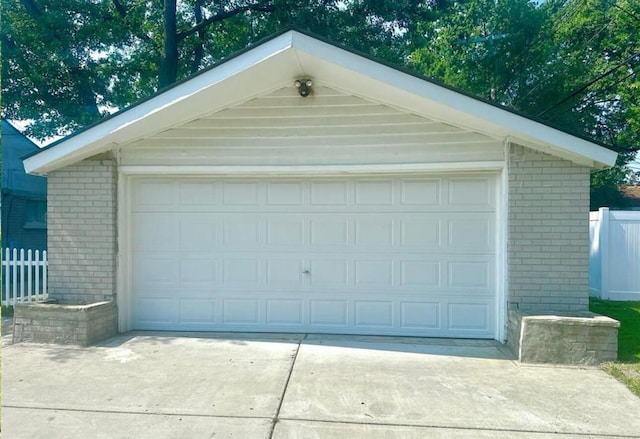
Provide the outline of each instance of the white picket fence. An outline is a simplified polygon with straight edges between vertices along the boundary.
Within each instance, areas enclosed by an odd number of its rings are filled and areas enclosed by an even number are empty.
[[[48,264],[46,251],[41,252],[37,250],[13,249],[5,248],[2,252],[2,306],[8,306],[13,305],[18,302],[34,302],[46,300],[48,296],[47,289],[47,268]]]
[[[589,289],[591,295],[608,300],[640,301],[640,211],[611,211],[607,208],[601,208],[598,212],[590,212],[590,233],[591,243],[589,259]]]

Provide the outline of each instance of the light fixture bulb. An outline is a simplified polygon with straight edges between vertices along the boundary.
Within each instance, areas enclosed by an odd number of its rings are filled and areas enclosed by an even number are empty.
[[[300,95],[300,96],[305,97],[309,96],[311,89],[310,88],[313,84],[311,79],[302,79],[300,80],[295,80],[294,84],[296,88],[297,88]]]

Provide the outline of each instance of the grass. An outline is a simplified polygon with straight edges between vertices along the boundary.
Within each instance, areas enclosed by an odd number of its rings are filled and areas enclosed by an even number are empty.
[[[640,396],[640,302],[627,302],[607,301],[595,299],[591,299],[590,304],[590,311],[611,317],[621,322],[618,335],[618,362],[608,363],[603,364],[603,369],[627,386],[636,395]]]

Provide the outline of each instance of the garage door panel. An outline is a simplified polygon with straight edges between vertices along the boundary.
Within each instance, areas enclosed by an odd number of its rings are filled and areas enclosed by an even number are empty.
[[[366,219],[356,220],[355,227],[355,246],[364,247],[368,247],[372,246],[379,247],[393,246],[394,242],[394,223],[392,219],[386,218],[382,218],[374,220]]]
[[[478,292],[489,292],[491,286],[491,264],[487,261],[450,261],[448,264],[448,287],[452,289],[472,289]]]
[[[355,270],[355,285],[366,287],[375,286],[381,288],[393,287],[393,266],[393,262],[388,260],[358,260],[354,262]]]
[[[133,328],[143,329],[328,332],[493,338],[494,334],[496,285],[495,232],[495,175],[471,177],[442,176],[327,179],[142,179],[133,183],[132,264]]]
[[[357,181],[355,184],[355,206],[364,206],[389,206],[393,205],[393,180],[389,179],[387,180]]]
[[[180,260],[180,274],[179,278],[180,282],[193,284],[202,283],[213,284],[218,282],[218,261],[207,258],[184,258]]]
[[[317,287],[327,286],[332,287],[337,287],[346,286],[349,282],[349,261],[342,259],[322,259],[318,260],[312,260],[309,262],[310,270],[308,277],[312,286]]]
[[[312,300],[310,302],[310,327],[341,327],[346,328],[348,324],[348,302],[345,300]]]
[[[266,299],[266,324],[271,326],[276,325],[292,325],[298,327],[298,328],[304,325],[303,307],[303,301],[296,299]]]
[[[274,246],[301,246],[305,244],[306,221],[302,220],[291,220],[280,218],[272,218],[266,222],[267,232],[267,237],[266,244]]]
[[[489,331],[490,316],[491,312],[488,305],[480,303],[475,304],[471,303],[450,303],[448,306],[448,329],[462,331]]]
[[[400,184],[400,192],[401,190],[400,200],[401,204],[411,206],[439,206],[441,203],[441,191],[442,183],[441,179],[412,179],[410,180],[402,180]]]
[[[393,303],[389,301],[366,301],[360,300],[354,302],[355,316],[355,326],[361,328],[393,328],[394,324],[393,313]]]
[[[261,222],[259,219],[245,218],[225,218],[223,221],[223,245],[234,248],[241,247],[248,247],[257,246],[261,244],[261,235],[260,231]]]
[[[239,182],[225,181],[222,186],[223,194],[223,203],[226,205],[235,206],[239,205],[246,206],[255,206],[259,205],[259,194],[260,192],[259,183],[255,181],[241,181]]]
[[[179,222],[180,231],[178,236],[179,244],[180,251],[209,251],[213,248],[219,246],[219,240],[217,236],[218,225],[214,218],[198,216],[193,218],[181,218]]]
[[[176,186],[173,181],[162,180],[158,181],[151,180],[138,182],[134,187],[132,195],[132,200],[134,209],[148,210],[149,208],[156,207],[164,208],[176,204]]]
[[[260,313],[260,299],[245,298],[243,299],[223,299],[222,303],[223,309],[222,319],[224,324],[229,325],[248,325],[257,326],[261,324]]]
[[[349,241],[349,221],[345,219],[315,218],[309,219],[310,229],[310,244],[317,249],[320,246],[345,246]]]
[[[347,204],[348,185],[346,181],[312,181],[310,188],[310,203],[314,206],[343,206]]]
[[[192,325],[212,325],[217,323],[216,313],[217,307],[216,300],[209,298],[195,299],[181,299],[179,302],[179,324],[187,326]]]
[[[174,325],[178,323],[178,308],[175,299],[163,297],[151,296],[147,297],[136,297],[134,305],[134,320],[139,323],[141,329],[152,328],[156,325],[160,327],[166,327],[166,325]]]
[[[441,265],[440,261],[419,261],[400,261],[400,270],[401,276],[400,285],[407,287],[417,287],[421,290],[424,288],[441,288]]]
[[[484,214],[452,219],[447,220],[448,235],[447,248],[450,250],[469,252],[480,252],[491,253],[494,251],[495,243],[494,220],[493,216]]]
[[[205,206],[218,205],[220,202],[220,198],[217,184],[213,182],[193,181],[183,181],[179,183],[179,197],[178,201],[181,206]]]
[[[273,285],[292,284],[297,287],[302,283],[304,267],[302,259],[296,258],[281,258],[275,259],[266,260],[266,267],[267,283]]]
[[[454,205],[485,207],[492,208],[495,204],[494,184],[491,178],[450,178],[448,188],[448,205]]]
[[[135,251],[145,252],[166,251],[175,251],[179,250],[179,221],[176,217],[153,213],[135,214],[133,220],[133,229],[132,244]]]
[[[289,205],[296,206],[303,203],[304,189],[304,184],[301,182],[268,182],[266,188],[266,201],[267,205],[273,205],[277,206],[284,205]]]
[[[134,286],[158,284],[163,285],[170,283],[179,283],[179,262],[175,258],[167,257],[150,257],[146,255],[135,255],[133,261],[133,266],[132,277]]]
[[[256,258],[228,258],[223,261],[223,283],[226,285],[257,286],[261,280],[260,260]]]
[[[400,328],[410,330],[437,330],[441,329],[441,321],[440,317],[441,311],[441,305],[437,302],[412,302],[404,301],[400,303]]]
[[[391,299],[386,296],[355,299],[341,299],[333,294],[322,300],[306,295],[302,297],[276,295],[272,298],[266,298],[254,293],[252,297],[231,298],[216,295],[212,296],[202,292],[200,298],[178,299],[170,297],[154,296],[136,299],[136,315],[137,329],[209,330],[226,330],[230,329],[251,331],[342,332],[361,334],[373,333],[397,335],[449,336],[491,338],[493,333],[490,325],[494,317],[492,310],[493,302],[483,303],[471,303],[465,298],[455,299],[435,298],[431,302],[402,296]]]

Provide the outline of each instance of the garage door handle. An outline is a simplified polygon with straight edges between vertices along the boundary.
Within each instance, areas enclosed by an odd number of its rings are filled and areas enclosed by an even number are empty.
[[[306,275],[310,274],[310,271],[309,270],[306,270],[301,273],[306,274],[308,274]]]

